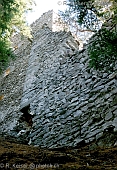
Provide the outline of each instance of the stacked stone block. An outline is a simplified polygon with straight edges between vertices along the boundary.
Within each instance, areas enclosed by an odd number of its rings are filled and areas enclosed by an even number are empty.
[[[61,32],[57,32],[53,33],[49,28],[45,26],[40,31],[35,33],[35,38],[32,47],[29,62],[29,66],[27,70],[27,74],[25,82],[23,95],[21,103],[21,108],[25,108],[28,104],[30,107],[30,112],[34,116],[32,120],[33,122],[31,130],[29,136],[30,140],[30,144],[34,145],[38,145],[42,147],[47,147],[51,148],[56,147],[77,146],[80,142],[88,143],[94,141],[98,141],[109,129],[113,129],[113,133],[116,132],[117,126],[117,120],[116,116],[117,110],[116,96],[117,92],[117,78],[116,71],[110,74],[102,72],[95,71],[88,66],[89,60],[87,53],[87,46],[81,51],[78,50],[78,44],[74,39],[69,33]],[[115,140],[110,142],[113,144],[116,142],[116,137]]]

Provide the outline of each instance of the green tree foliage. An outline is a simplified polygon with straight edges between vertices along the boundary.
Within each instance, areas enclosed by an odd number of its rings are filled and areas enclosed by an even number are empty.
[[[78,25],[82,25],[84,30],[87,29],[97,32],[96,34],[97,39],[94,39],[94,40],[91,45],[89,45],[88,51],[90,59],[90,66],[98,70],[105,70],[112,71],[116,63],[117,59],[117,9],[117,0],[67,0],[67,7],[66,11],[61,13],[61,15],[67,23],[72,25],[75,21]],[[107,23],[107,28],[102,27],[100,31],[99,29],[100,25],[106,23]],[[111,20],[111,23],[109,28],[108,26],[108,22],[110,22]]]
[[[19,32],[25,36],[31,37],[30,30],[30,29],[27,24],[26,21],[25,13],[29,10],[31,10],[31,5],[33,4],[33,0],[0,0],[0,73],[4,67],[5,68],[6,64],[7,65],[10,58],[14,56],[13,55],[12,51],[10,47],[10,38],[13,33]]]
[[[10,45],[8,41],[6,39],[4,40],[0,40],[0,74],[4,68],[6,68],[9,61],[9,59],[16,57],[13,55],[11,48],[10,50]]]
[[[89,29],[93,29],[94,30],[92,26],[94,25],[94,21],[96,22],[98,21],[97,16],[96,14],[98,13],[95,7],[94,6],[93,0],[67,0],[67,8],[65,12],[60,12],[61,15],[66,22],[71,24],[73,27],[72,23],[75,23],[73,22],[80,24],[78,25],[83,25],[85,27]],[[96,23],[95,25],[97,25]]]
[[[113,71],[115,65],[117,60],[117,32],[104,29],[100,30],[96,35],[97,39],[90,44],[92,45],[89,45],[88,51],[90,58],[89,65],[97,70]]]

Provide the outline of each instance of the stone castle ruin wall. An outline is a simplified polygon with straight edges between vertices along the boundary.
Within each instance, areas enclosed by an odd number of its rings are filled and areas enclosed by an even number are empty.
[[[18,46],[15,52],[18,56],[14,62],[11,62],[10,68],[15,68],[6,76],[0,76],[1,84],[1,94],[5,96],[0,102],[0,135],[8,137],[12,137],[12,139],[17,140],[22,143],[37,145],[41,147],[55,148],[56,147],[74,147],[94,141],[95,141],[96,145],[105,145],[110,146],[115,144],[117,140],[117,69],[112,73],[101,72],[95,71],[88,66],[89,61],[89,57],[87,53],[87,44],[83,50],[79,50],[79,45],[70,32],[60,31],[52,32],[52,14],[50,10],[49,13],[45,13],[42,17],[32,24],[33,39],[32,43],[26,39],[26,43],[22,41],[18,42],[16,37],[13,47]],[[50,16],[50,20],[47,19],[46,16]],[[41,18],[43,23],[40,25]]]

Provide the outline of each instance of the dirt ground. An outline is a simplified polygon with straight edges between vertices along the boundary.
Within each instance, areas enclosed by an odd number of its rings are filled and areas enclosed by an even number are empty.
[[[38,148],[40,147],[29,146],[12,142],[7,140],[7,141],[1,138],[0,139],[0,170],[6,170],[4,169],[14,170],[18,169],[19,170],[31,170],[29,169],[38,170],[44,169],[48,170],[52,169],[71,170],[117,170],[117,146],[102,148],[98,147],[94,148],[92,146],[94,145],[88,145],[83,147],[71,148],[65,148],[53,149],[49,150],[44,148],[44,149]]]

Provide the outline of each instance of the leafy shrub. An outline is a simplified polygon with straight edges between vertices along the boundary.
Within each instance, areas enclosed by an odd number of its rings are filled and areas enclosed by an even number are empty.
[[[4,69],[6,68],[8,64],[10,59],[15,57],[12,51],[9,46],[9,42],[6,40],[4,40],[0,39],[0,74],[3,70]]]

